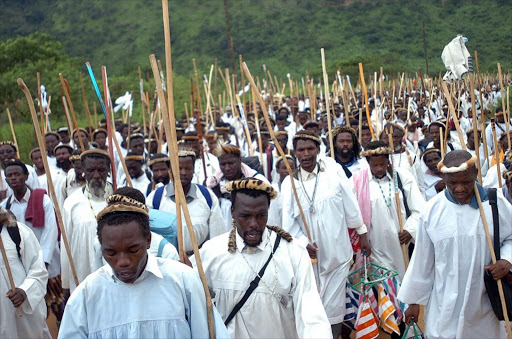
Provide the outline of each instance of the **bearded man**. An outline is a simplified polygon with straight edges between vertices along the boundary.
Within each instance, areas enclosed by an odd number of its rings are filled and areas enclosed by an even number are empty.
[[[101,210],[106,207],[106,199],[112,192],[112,186],[106,181],[111,169],[111,162],[109,154],[102,150],[95,149],[82,152],[80,158],[86,183],[84,187],[76,191],[65,200],[64,205],[64,225],[67,235],[79,282],[83,281],[88,275],[94,271],[95,254],[94,253],[94,242],[97,236],[96,233],[97,224],[96,217]],[[63,288],[73,291],[76,286],[70,271],[69,259],[65,250],[61,251],[62,279]]]

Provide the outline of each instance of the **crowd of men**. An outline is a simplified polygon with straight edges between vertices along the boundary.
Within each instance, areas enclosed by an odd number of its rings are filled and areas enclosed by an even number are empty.
[[[274,338],[349,338],[353,327],[346,324],[348,275],[363,262],[374,262],[396,273],[401,286],[396,297],[408,306],[391,337],[398,337],[411,319],[418,321],[421,305],[425,305],[425,330],[428,338],[504,338],[506,329],[493,313],[483,281],[486,270],[497,280],[507,276],[512,266],[512,153],[510,149],[510,117],[501,105],[500,90],[493,85],[483,89],[483,102],[478,101],[474,113],[468,89],[460,92],[454,115],[436,85],[429,93],[418,88],[401,97],[370,97],[367,108],[361,93],[351,98],[348,107],[343,107],[341,98],[331,94],[331,118],[326,115],[324,98],[317,98],[318,106],[312,111],[309,97],[283,97],[275,101],[267,99],[271,126],[266,126],[260,106],[214,107],[215,122],[182,118],[177,125],[179,173],[172,173],[165,132],[160,124],[149,129],[115,119],[114,131],[120,152],[110,143],[105,120],[99,126],[70,130],[64,127],[45,133],[46,155],[37,147],[28,154],[29,164],[20,161],[19,146],[10,141],[0,141],[1,180],[0,195],[1,236],[9,261],[1,260],[0,288],[6,297],[0,300],[0,338],[50,337],[45,319],[50,311],[57,317],[61,337],[208,337],[206,297],[196,272],[198,259],[193,254],[193,238],[185,227],[182,240],[187,265],[179,263],[178,250],[154,226],[152,211],[158,210],[176,218],[176,194],[173,176],[179,176],[214,306],[214,329],[217,337]],[[488,189],[497,188],[501,259],[492,265],[481,216],[483,212],[490,226],[494,224]],[[54,202],[59,206],[69,250],[65,248],[57,223]],[[48,183],[43,158],[47,158],[53,182]],[[49,197],[49,183],[55,188],[55,200]],[[7,265],[15,286],[7,278]],[[473,123],[478,120],[478,125],[475,137]],[[284,153],[282,157],[273,136]]]

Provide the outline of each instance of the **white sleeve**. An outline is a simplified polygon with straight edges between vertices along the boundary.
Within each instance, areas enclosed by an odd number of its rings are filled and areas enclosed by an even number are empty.
[[[332,338],[332,334],[331,327],[317,289],[315,278],[309,256],[306,250],[301,250],[300,257],[295,274],[297,284],[293,292],[293,301],[296,327],[297,333],[299,338]]]
[[[53,203],[48,195],[44,195],[43,202],[43,206],[45,215],[45,219],[44,226],[40,239],[40,243],[43,253],[43,258],[45,263],[49,264],[51,260],[57,244],[58,240],[58,228]]]
[[[33,232],[26,226],[18,222],[18,227],[20,232],[21,240],[20,246],[21,250],[21,259],[25,270],[26,276],[23,282],[18,287],[25,291],[27,298],[21,306],[24,313],[31,314],[43,300],[46,293],[46,287],[48,279],[48,273],[44,264],[42,251],[38,241]]]
[[[70,285],[71,271],[69,260],[65,246],[64,242],[61,236],[61,275],[62,285],[63,289],[70,289]],[[63,227],[65,231],[68,241],[68,245],[71,241],[73,236],[72,229],[73,229],[72,222],[72,218],[70,214],[71,212],[71,207],[65,208],[67,207],[64,203],[64,209],[62,214],[63,218],[63,223],[64,223]]]
[[[59,339],[74,338],[89,338],[89,333],[87,317],[87,311],[85,307],[85,290],[78,288],[71,296],[67,302],[62,321],[59,330],[58,337]]]
[[[419,189],[414,177],[405,171],[399,173],[403,185],[405,196],[411,215],[407,219],[404,225],[404,230],[407,230],[411,235],[413,239],[416,239],[416,235],[418,226],[418,222],[421,211],[424,206],[426,202],[424,198]]]
[[[223,219],[219,201],[216,195],[208,188],[208,192],[212,200],[212,206],[210,210],[210,213],[208,221],[209,229],[209,239],[228,231],[230,230],[226,230],[224,219]]]
[[[303,227],[303,223],[301,219],[300,214],[295,211],[296,207],[298,210],[297,204],[292,189],[291,185],[290,176],[287,176],[284,180],[281,187],[282,203],[282,228],[296,239],[298,243],[304,247],[306,247],[309,243],[307,236]]]
[[[427,222],[423,220],[423,214],[419,220],[416,240],[415,245],[415,249],[408,268],[406,272],[398,295],[398,299],[407,304],[417,304],[426,305],[430,297],[435,279],[434,269],[435,255],[434,246],[426,230]]]

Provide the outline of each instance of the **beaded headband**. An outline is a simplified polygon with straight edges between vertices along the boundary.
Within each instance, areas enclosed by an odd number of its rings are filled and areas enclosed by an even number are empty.
[[[427,155],[431,153],[437,153],[441,154],[441,151],[440,150],[435,148],[430,148],[432,149],[427,149],[421,156],[421,158],[423,158]]]
[[[164,162],[170,162],[170,161],[169,157],[163,157],[161,158],[156,158],[148,161],[147,165],[150,166],[151,166],[157,163]]]
[[[437,166],[440,171],[445,174],[449,174],[461,172],[465,171],[474,166],[477,159],[476,155],[473,155],[470,159],[460,165],[456,167],[446,167],[443,162],[444,161],[440,161]]]
[[[354,136],[356,135],[356,131],[351,127],[347,126],[339,126],[335,128],[331,131],[333,139],[334,138],[336,138],[338,134],[343,133],[341,132],[346,132],[350,133]]]
[[[277,197],[277,191],[269,184],[261,180],[252,178],[246,178],[238,180],[231,181],[226,184],[226,190],[229,192],[246,189],[247,190],[255,190],[264,192],[268,194],[271,200]]]
[[[318,144],[316,145],[321,145],[322,142],[320,138],[319,137],[308,134],[297,132],[293,138],[293,140],[311,140]]]
[[[89,136],[89,135],[88,131],[84,128],[77,128],[79,129],[74,129],[72,135],[74,135],[78,130],[83,132],[87,135],[85,136]]]
[[[16,151],[17,151],[17,147],[15,143],[11,141],[0,141],[0,146],[8,145],[13,147],[15,150]]]
[[[389,155],[394,153],[392,149],[388,147],[379,147],[373,150],[368,150],[361,152],[360,156],[361,155],[363,157],[375,156],[382,155]]]
[[[133,139],[140,138],[144,139],[144,135],[140,133],[133,133],[135,134],[131,134],[129,139],[131,140]]]
[[[124,159],[126,161],[143,161],[143,156],[141,155],[128,155],[130,156],[125,156]]]
[[[144,215],[149,217],[148,209],[146,205],[134,199],[122,195],[116,194],[112,194],[107,199],[107,206],[103,210],[98,213],[97,217],[97,221],[99,221],[106,215],[111,213],[120,212],[132,212],[144,214]]]
[[[178,150],[178,157],[186,157],[191,156],[195,158],[197,156],[195,152],[193,150],[189,149],[182,149]]]
[[[106,151],[99,149],[90,149],[92,150],[87,150],[81,153],[80,155],[80,159],[83,160],[86,155],[95,154],[105,156],[111,163],[111,159],[110,156]]]
[[[275,160],[276,167],[277,167],[281,160],[282,162],[283,158],[284,157],[279,156],[281,157],[278,157],[276,161]],[[286,154],[285,157],[285,158],[293,161],[295,159],[290,155]]]
[[[69,160],[72,161],[76,161],[81,159],[81,156],[79,155],[73,155],[69,157]]]
[[[105,133],[103,134],[108,135],[108,133],[106,129],[103,128],[99,128],[95,130],[94,131],[92,135],[92,136],[94,139],[96,135],[100,133]]]

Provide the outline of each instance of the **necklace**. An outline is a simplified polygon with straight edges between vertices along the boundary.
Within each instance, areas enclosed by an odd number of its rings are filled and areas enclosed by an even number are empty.
[[[267,288],[271,293],[272,296],[275,296],[275,290],[277,286],[278,278],[277,266],[276,264],[273,255],[271,260],[274,268],[274,274],[275,278],[273,283],[273,287],[270,287],[254,268],[252,266],[248,261],[243,252],[241,251],[242,256],[244,260],[249,267],[253,272]],[[269,246],[270,240],[270,235],[269,233],[267,244],[265,245],[265,249]]]
[[[97,216],[93,208],[91,200],[91,194],[89,190],[87,184],[85,187],[86,196],[88,200],[89,206],[96,221],[96,218]]]
[[[380,184],[380,180],[379,179],[375,177],[384,200],[388,208],[391,208],[391,180],[388,181],[388,197],[387,199],[382,188]]]
[[[321,170],[319,170],[316,175],[315,184],[313,192],[312,197],[310,198],[307,192],[303,183],[302,174],[301,170],[300,172],[299,170],[300,177],[300,181],[306,197],[310,205],[309,210],[310,214],[315,214],[314,202],[318,185],[318,179],[320,171]]]

